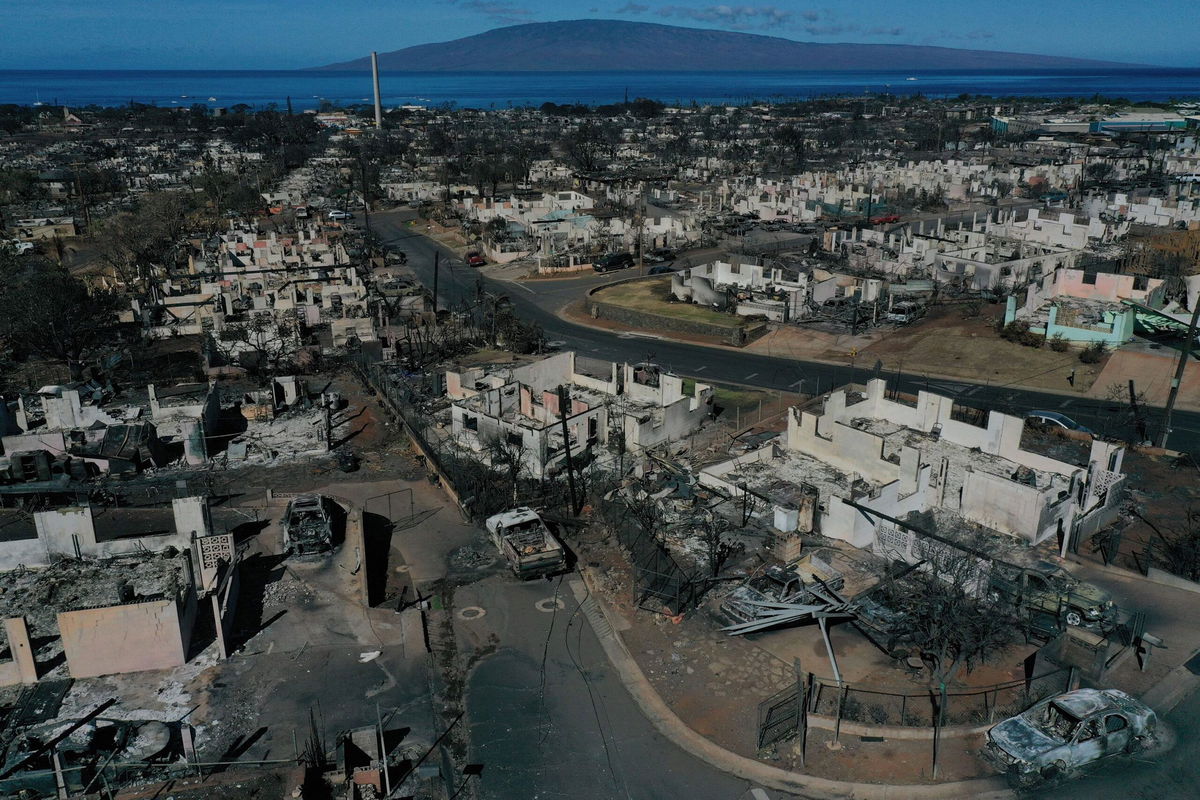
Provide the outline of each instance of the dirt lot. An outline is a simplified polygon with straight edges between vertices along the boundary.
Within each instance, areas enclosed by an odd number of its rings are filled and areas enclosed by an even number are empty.
[[[777,356],[854,363],[869,371],[880,360],[885,372],[901,369],[905,372],[966,379],[1004,385],[1025,386],[1064,392],[1087,393],[1105,364],[1086,365],[1079,362],[1077,351],[1055,352],[1048,347],[1034,349],[1000,339],[996,332],[996,319],[1000,311],[998,306],[986,306],[979,316],[965,318],[962,306],[932,308],[929,315],[917,324],[904,327],[882,326],[860,335],[836,334],[801,326],[778,326],[745,349]],[[1075,375],[1073,387],[1067,379],[1073,370]]]

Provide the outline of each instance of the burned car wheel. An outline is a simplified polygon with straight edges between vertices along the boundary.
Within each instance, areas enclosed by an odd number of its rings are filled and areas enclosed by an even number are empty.
[[[1067,769],[1066,764],[1061,760],[1053,763],[1042,768],[1040,775],[1043,783],[1052,783],[1066,777]]]

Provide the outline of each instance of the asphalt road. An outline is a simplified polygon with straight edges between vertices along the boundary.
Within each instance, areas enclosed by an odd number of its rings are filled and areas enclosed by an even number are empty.
[[[572,349],[588,357],[616,361],[652,360],[681,375],[707,380],[744,384],[765,389],[815,394],[852,381],[863,381],[874,376],[873,363],[835,365],[689,344],[650,334],[612,332],[578,325],[560,318],[556,313],[566,302],[581,297],[589,286],[617,279],[619,274],[540,282],[533,289],[523,283],[489,279],[466,265],[453,251],[428,238],[408,221],[415,215],[410,211],[372,213],[370,226],[386,245],[406,252],[410,268],[427,287],[433,287],[434,253],[441,252],[438,292],[442,309],[476,301],[479,286],[491,293],[506,295],[522,317],[541,326],[548,340],[561,342],[562,349]],[[937,378],[911,373],[888,373],[889,385],[911,393],[924,389],[951,396],[964,404],[1019,415],[1032,410],[1052,410],[1063,413],[1102,435],[1116,438],[1131,437],[1131,423],[1126,406],[1105,400]],[[1169,446],[1200,459],[1200,413],[1176,410]],[[1150,435],[1156,440],[1163,415],[1161,409],[1148,409]]]
[[[489,578],[456,590],[455,605],[461,609],[475,605],[484,615],[455,621],[459,643],[499,641],[497,651],[482,660],[467,679],[467,717],[470,721],[470,762],[484,765],[476,791],[482,800],[546,800],[553,797],[580,800],[739,800],[755,787],[695,759],[658,734],[622,685],[579,607],[566,579],[519,583],[502,569]],[[775,800],[786,796],[772,790],[762,796]]]

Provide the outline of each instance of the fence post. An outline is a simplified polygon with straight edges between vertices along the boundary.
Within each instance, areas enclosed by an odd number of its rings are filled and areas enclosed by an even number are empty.
[[[799,740],[798,753],[801,767],[805,767],[805,758],[807,727],[807,701],[805,689],[806,678],[801,668],[800,658],[794,658],[793,664],[796,686],[796,712],[797,736]]]
[[[932,776],[935,780],[938,776],[939,766],[940,738],[945,704],[947,699],[945,692],[945,684],[941,683],[936,694],[931,691],[931,696],[934,704],[933,721],[934,732],[932,743]]]
[[[835,727],[835,742],[840,741],[840,728],[842,720],[843,706],[848,691],[848,687],[845,683],[841,683],[839,691]]]
[[[902,693],[901,697],[900,724],[902,726],[906,725],[906,711],[907,695]]]

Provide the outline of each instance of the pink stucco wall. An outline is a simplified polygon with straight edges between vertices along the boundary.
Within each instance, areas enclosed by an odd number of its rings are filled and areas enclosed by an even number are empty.
[[[160,600],[59,613],[57,618],[69,670],[72,677],[81,678],[118,673],[169,668],[182,665],[186,660],[185,629],[175,599]]]

